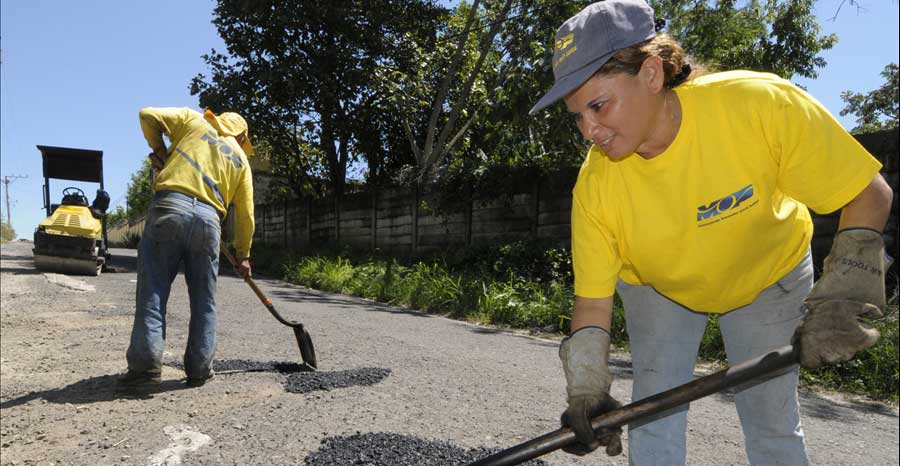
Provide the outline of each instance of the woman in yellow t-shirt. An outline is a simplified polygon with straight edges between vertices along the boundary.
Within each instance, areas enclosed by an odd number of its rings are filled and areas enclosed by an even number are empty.
[[[593,143],[573,191],[572,244],[576,296],[570,334],[559,346],[567,383],[568,406],[561,421],[574,429],[579,443],[566,451],[582,455],[604,445],[609,455],[621,453],[620,431],[593,434],[589,419],[619,405],[610,394],[612,376],[608,367],[609,335],[614,291],[623,299],[635,378],[631,400],[642,399],[691,380],[699,344],[710,313],[717,313],[730,364],[737,364],[794,341],[802,366],[811,367],[848,360],[879,338],[861,319],[880,317],[885,304],[884,275],[887,260],[881,234],[890,212],[892,191],[878,172],[881,165],[845,131],[821,104],[791,83],[772,74],[736,71],[703,75],[690,67],[679,43],[658,31],[652,8],[642,0],[607,0],[592,4],[565,22],[557,31],[553,57],[554,85],[532,110],[532,114],[562,98],[583,137]],[[734,395],[751,464],[808,464],[797,399],[798,366]],[[687,406],[629,428],[629,460],[632,465],[684,465]],[[824,214],[841,209],[840,228],[820,279],[814,286],[809,248],[813,228],[808,208]]]

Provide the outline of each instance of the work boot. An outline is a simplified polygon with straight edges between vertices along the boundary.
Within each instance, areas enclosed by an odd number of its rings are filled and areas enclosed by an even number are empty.
[[[116,389],[123,391],[131,391],[154,388],[159,386],[161,382],[161,370],[152,370],[140,372],[129,370],[117,379]]]
[[[208,381],[215,377],[215,373],[213,370],[210,370],[208,374],[204,376],[198,377],[188,377],[185,384],[189,388],[197,388],[203,386]]]

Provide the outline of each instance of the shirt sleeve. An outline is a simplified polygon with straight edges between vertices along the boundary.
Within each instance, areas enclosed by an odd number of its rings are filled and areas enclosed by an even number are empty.
[[[789,196],[805,204],[818,213],[825,214],[833,212],[843,207],[867,187],[878,173],[882,165],[858,143],[822,105],[807,93],[787,81],[771,92],[770,114],[766,132],[766,137],[779,166],[777,182],[782,191]]]
[[[233,199],[235,219],[235,249],[237,257],[242,258],[250,257],[250,251],[255,227],[253,193],[252,174],[248,163],[240,174],[241,178]]]
[[[164,146],[164,142],[162,138],[164,132],[171,142],[175,145],[179,134],[183,133],[183,129],[189,117],[187,108],[165,107],[153,108],[155,107],[144,107],[139,112],[139,116],[141,128],[145,138],[150,148],[155,150]]]
[[[598,218],[597,211],[601,206],[592,199],[586,200],[591,207],[587,207],[581,197],[586,188],[580,179],[573,196],[572,213],[572,245],[573,267],[575,279],[575,295],[587,298],[605,298],[613,295],[618,275],[622,265],[616,246],[615,238],[609,230]]]

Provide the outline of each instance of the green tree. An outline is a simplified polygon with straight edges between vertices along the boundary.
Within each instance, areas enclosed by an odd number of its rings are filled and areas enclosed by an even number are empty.
[[[900,98],[898,98],[898,88],[900,88],[900,80],[898,80],[898,65],[894,63],[889,63],[880,74],[885,78],[884,84],[879,88],[864,94],[847,91],[842,92],[841,97],[847,105],[840,111],[841,117],[850,114],[856,116],[856,127],[852,128],[852,133],[864,133],[883,129],[894,128],[898,126],[898,107],[900,107]]]
[[[455,15],[450,18],[448,32],[440,39],[438,50],[429,57],[432,67],[421,67],[435,85],[425,86],[421,77],[414,79],[410,91],[417,96],[420,104],[428,103],[427,124],[423,129],[424,140],[420,140],[412,129],[408,118],[404,119],[404,128],[417,162],[417,180],[421,182],[430,178],[464,136],[468,128],[477,118],[479,104],[469,100],[484,101],[492,92],[491,81],[503,73],[503,69],[496,66],[499,55],[495,41],[512,6],[512,0],[488,1],[483,14],[479,8],[480,0],[474,0],[471,5],[460,4]],[[498,73],[483,72],[484,68],[495,69]],[[457,121],[462,117],[463,124],[457,128]],[[484,32],[479,34],[473,28]]]
[[[127,186],[126,194],[127,212],[129,219],[134,220],[141,218],[145,215],[152,199],[153,194],[151,182],[151,167],[149,159],[145,159],[142,165],[137,171],[132,174],[131,179]]]
[[[110,227],[118,225],[123,223],[128,220],[127,210],[122,206],[120,205],[115,208],[115,210],[107,214],[107,225]]]
[[[651,0],[658,17],[668,19],[668,32],[680,40],[687,52],[705,64],[718,69],[746,69],[772,72],[788,80],[796,75],[811,78],[818,77],[817,68],[825,67],[826,61],[818,54],[833,47],[838,40],[835,34],[822,35],[816,16],[812,12],[814,0],[751,0],[745,3],[734,0],[720,0],[713,2],[694,0]]]
[[[0,222],[0,241],[5,242],[11,241],[16,238],[16,233],[12,226],[13,225],[8,224],[4,222]]]
[[[218,0],[213,22],[228,47],[228,55],[213,52],[203,57],[212,71],[209,78],[199,75],[192,80],[191,93],[200,96],[201,105],[222,109],[233,109],[250,118],[251,132],[268,144],[274,169],[291,178],[292,187],[299,193],[322,186],[322,180],[338,198],[343,193],[348,165],[359,152],[352,148],[370,143],[359,131],[370,131],[372,126],[360,118],[371,118],[378,90],[371,85],[378,69],[408,69],[414,66],[412,48],[431,39],[446,10],[430,0],[373,1],[349,0],[317,0],[269,1]]]

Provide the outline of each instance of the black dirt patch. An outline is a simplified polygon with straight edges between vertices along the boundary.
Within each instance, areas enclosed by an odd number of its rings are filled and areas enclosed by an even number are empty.
[[[299,363],[275,361],[264,362],[238,359],[213,360],[213,369],[218,372],[232,371],[237,372],[278,372],[284,374],[289,374],[299,372],[310,371],[305,365]],[[184,366],[182,362],[178,361],[170,361],[163,364],[177,369],[184,370]]]
[[[355,386],[369,386],[379,383],[390,375],[390,369],[368,367],[341,371],[312,371],[307,365],[291,362],[270,361],[266,362],[237,359],[226,360],[214,360],[213,367],[217,373],[266,372],[274,372],[284,375],[283,384],[286,391],[292,393],[307,393],[315,391],[324,391]],[[184,364],[180,361],[168,361],[163,364],[177,369],[184,370]]]
[[[294,393],[305,393],[322,390],[329,390],[354,386],[366,386],[373,385],[382,381],[391,373],[390,369],[378,368],[360,368],[343,371],[293,373],[288,375],[284,383],[286,391]]]
[[[322,442],[322,447],[305,458],[305,465],[310,466],[364,465],[369,466],[447,466],[466,465],[500,451],[499,449],[479,448],[467,450],[444,441],[431,441],[409,436],[391,433],[358,433],[354,435],[325,438]],[[547,466],[546,462],[539,460],[532,460],[523,464],[531,466]]]

